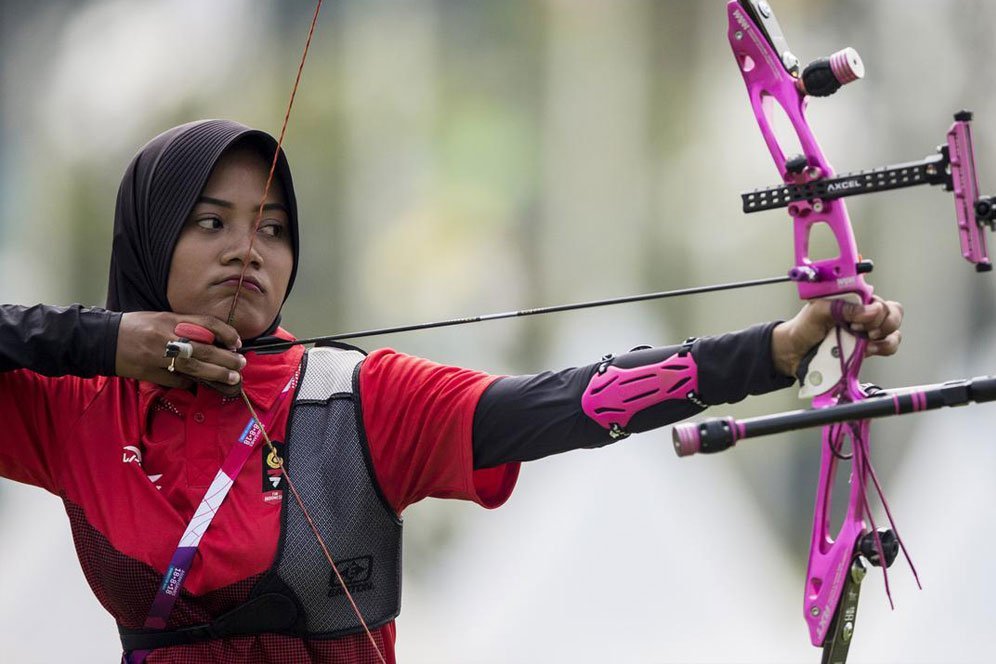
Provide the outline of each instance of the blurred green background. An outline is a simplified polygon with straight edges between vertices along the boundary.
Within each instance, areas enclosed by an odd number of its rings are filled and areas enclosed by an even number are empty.
[[[725,2],[632,0],[356,0],[325,3],[285,142],[300,202],[303,243],[298,282],[284,313],[285,327],[302,336],[782,274],[791,266],[791,233],[784,211],[743,216],[738,193],[777,181],[727,44]],[[510,503],[495,513],[439,500],[414,507],[408,515],[404,609],[398,621],[401,662],[816,661],[800,613],[817,459],[816,432],[753,441],[720,458],[675,460],[666,430],[599,450],[528,464]],[[204,117],[229,117],[277,134],[313,6],[306,2],[65,0],[44,3],[0,0],[0,282],[6,303],[104,303],[115,190],[125,166],[142,143],[170,126]],[[996,190],[995,3],[978,0],[782,0],[774,5],[790,43],[804,63],[848,45],[858,48],[868,68],[867,79],[811,106],[810,120],[837,170],[854,170],[922,158],[942,142],[954,110],[972,108],[982,189]],[[986,592],[996,584],[985,553],[993,543],[993,409],[979,408],[876,423],[873,441],[879,471],[926,585],[919,594],[898,564],[892,578],[899,609],[890,613],[877,575],[867,581],[852,661],[988,661],[988,630],[996,616]],[[894,192],[848,202],[861,249],[878,266],[870,279],[879,293],[906,305],[903,348],[897,359],[870,361],[865,376],[887,386],[996,372],[993,276],[976,274],[959,256],[951,196],[935,188]],[[642,343],[663,344],[793,315],[799,306],[792,286],[394,336],[361,342],[368,350],[385,345],[440,361],[506,374],[583,364]],[[112,661],[116,655],[114,627],[84,586],[57,499],[4,482],[0,494],[0,661],[48,661],[41,642],[74,661]],[[715,411],[743,416],[800,407],[791,390]]]

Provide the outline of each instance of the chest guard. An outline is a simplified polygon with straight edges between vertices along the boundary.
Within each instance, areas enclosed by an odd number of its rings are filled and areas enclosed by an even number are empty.
[[[318,346],[307,352],[302,379],[289,422],[285,462],[304,504],[329,548],[349,591],[370,628],[380,627],[400,613],[401,555],[402,524],[382,496],[375,480],[364,431],[358,391],[358,371],[363,355],[360,351]],[[288,492],[283,501],[283,526],[277,561],[269,576],[291,591],[303,610],[305,636],[339,636],[363,631],[340,583],[323,554],[297,502]]]
[[[313,521],[325,541],[349,591],[371,630],[392,621],[400,612],[402,522],[383,497],[375,480],[364,432],[358,387],[358,372],[364,353],[352,348],[315,347],[305,354],[301,380],[289,421],[284,454],[289,473]],[[279,633],[307,639],[336,638],[364,631],[290,489],[283,497],[282,528],[275,563],[253,588],[247,601],[209,623],[167,631],[119,629],[124,651],[146,650],[261,633]]]

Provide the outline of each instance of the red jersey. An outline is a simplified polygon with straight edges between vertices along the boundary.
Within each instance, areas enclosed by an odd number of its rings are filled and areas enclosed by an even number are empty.
[[[124,628],[140,629],[179,538],[230,448],[250,417],[243,403],[201,386],[193,392],[117,378],[51,378],[21,370],[0,374],[0,415],[8,425],[8,435],[0,451],[0,476],[42,487],[64,499],[83,571],[98,600]],[[359,383],[367,441],[377,483],[387,501],[399,515],[407,506],[428,496],[471,500],[490,508],[504,503],[514,487],[519,464],[474,471],[471,428],[477,400],[495,377],[478,372],[444,366],[383,349],[368,356],[360,367]],[[280,530],[281,499],[292,499],[269,489],[261,445],[247,462],[201,543],[170,621],[170,628],[206,623],[244,602],[255,582],[272,566]],[[147,662],[378,662],[364,633],[333,640],[308,640],[264,633],[154,651]],[[261,416],[273,406],[278,394],[300,363],[303,348],[272,355],[249,354],[243,374],[245,392]],[[268,430],[272,439],[283,441],[292,400],[281,403]],[[375,631],[375,638],[389,662],[394,662],[394,622]]]

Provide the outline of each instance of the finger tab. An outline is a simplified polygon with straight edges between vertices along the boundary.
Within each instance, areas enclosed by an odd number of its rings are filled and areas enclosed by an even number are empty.
[[[213,344],[215,340],[214,334],[206,328],[196,324],[183,322],[185,323],[178,323],[174,329],[174,333],[178,335],[200,343]]]

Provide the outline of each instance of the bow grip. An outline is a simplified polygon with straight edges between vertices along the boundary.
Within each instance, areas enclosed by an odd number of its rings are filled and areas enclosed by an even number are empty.
[[[851,332],[843,312],[846,303],[862,304],[864,300],[856,293],[846,293],[830,299],[831,305],[831,314],[836,326],[803,360],[797,375],[800,379],[800,389],[798,395],[800,399],[812,399],[832,392],[837,389],[845,375],[855,376],[860,367],[867,343],[866,339],[863,335],[859,336]],[[831,396],[828,403],[836,403]]]
[[[724,418],[711,418],[698,422],[687,423],[676,425],[671,432],[675,451],[678,457],[690,456],[697,453],[717,453],[730,448],[745,434],[740,426],[732,416]]]

